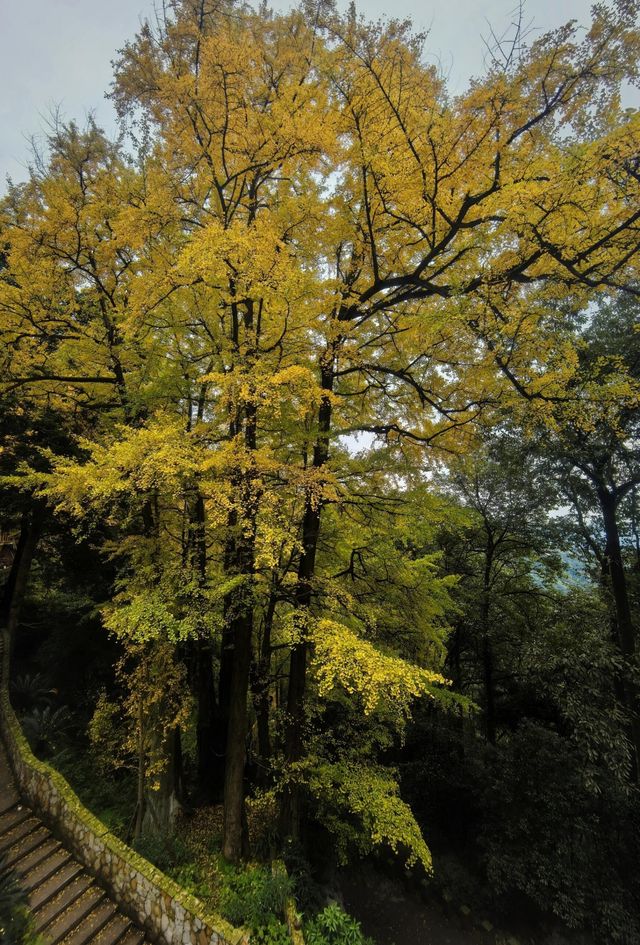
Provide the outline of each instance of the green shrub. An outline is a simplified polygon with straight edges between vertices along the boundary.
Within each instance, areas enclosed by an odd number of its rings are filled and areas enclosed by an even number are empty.
[[[251,939],[252,945],[291,945],[291,939],[286,925],[282,921],[275,919],[271,919],[267,924],[258,927],[252,930]]]
[[[304,925],[304,936],[306,945],[373,945],[373,941],[365,937],[358,922],[335,903],[328,904],[325,909]]]
[[[286,903],[293,893],[293,881],[284,873],[272,873],[269,869],[256,867],[251,869],[223,873],[223,886],[220,897],[220,910],[223,916],[234,925],[246,925],[255,931],[280,918],[283,914]]]
[[[167,870],[167,874],[179,885],[192,895],[206,902],[212,899],[213,895],[213,891],[209,883],[204,880],[201,874],[199,867],[194,863],[186,863]]]

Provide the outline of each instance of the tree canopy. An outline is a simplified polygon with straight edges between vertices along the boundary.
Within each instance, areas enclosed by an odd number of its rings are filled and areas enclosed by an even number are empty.
[[[636,536],[640,202],[640,112],[620,105],[623,83],[637,83],[640,41],[635,0],[598,4],[584,33],[573,22],[532,41],[496,46],[485,73],[457,97],[423,56],[423,38],[402,20],[370,23],[325,1],[281,13],[223,0],[173,0],[118,52],[112,91],[124,134],[113,142],[93,123],[57,122],[26,183],[11,185],[0,206],[0,326],[4,441],[12,452],[2,478],[8,519],[22,522],[22,543],[5,596],[14,631],[37,536],[58,529],[98,548],[113,571],[108,599],[100,600],[102,624],[118,640],[117,681],[97,702],[93,736],[110,744],[109,726],[122,725],[122,757],[138,760],[137,831],[169,828],[185,795],[180,736],[194,719],[197,793],[224,800],[224,854],[235,862],[247,851],[246,778],[277,798],[279,837],[301,838],[311,817],[337,831],[340,849],[387,843],[430,868],[431,856],[388,757],[404,739],[417,702],[464,728],[473,712],[492,751],[523,703],[529,669],[559,730],[583,731],[551,681],[579,601],[561,615],[562,528],[547,513],[571,504],[583,546],[600,554],[599,590],[611,632],[591,626],[592,646],[606,664],[616,715],[617,763],[635,783],[640,755],[634,622],[624,521]],[[14,451],[16,432],[30,445]]]

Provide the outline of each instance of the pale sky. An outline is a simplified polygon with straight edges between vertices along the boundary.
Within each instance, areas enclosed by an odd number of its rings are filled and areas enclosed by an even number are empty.
[[[103,97],[111,81],[111,61],[120,47],[135,34],[142,19],[153,14],[153,0],[0,0],[0,193],[4,192],[7,173],[17,182],[26,178],[30,137],[41,135],[47,114],[59,106],[63,117],[82,123],[88,111],[94,111],[99,125],[111,133],[115,126],[112,105]],[[427,57],[439,61],[449,77],[452,91],[461,91],[470,76],[482,72],[484,49],[481,37],[488,35],[488,21],[498,34],[505,31],[512,19],[517,0],[452,0],[436,3],[431,0],[357,0],[357,7],[366,17],[377,18],[383,14],[411,18],[418,30],[430,30],[425,49]],[[589,22],[590,0],[529,0],[526,6],[526,21],[532,20],[534,28],[545,31],[572,18],[585,25]],[[289,7],[287,0],[276,0],[275,9]]]

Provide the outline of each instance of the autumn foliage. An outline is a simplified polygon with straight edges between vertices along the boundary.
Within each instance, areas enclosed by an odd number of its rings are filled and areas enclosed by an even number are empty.
[[[11,186],[1,206],[0,325],[3,397],[18,416],[55,416],[60,438],[36,435],[33,451],[15,457],[7,484],[20,515],[44,503],[77,537],[97,542],[116,574],[102,622],[120,643],[119,704],[102,697],[92,729],[106,742],[111,718],[121,719],[123,755],[138,758],[138,830],[168,829],[185,794],[178,733],[194,718],[199,796],[224,799],[224,854],[235,862],[248,850],[244,805],[248,777],[277,798],[279,837],[301,837],[314,813],[351,825],[337,841],[346,849],[355,822],[362,850],[383,842],[430,868],[430,851],[383,755],[403,734],[417,700],[462,719],[479,700],[488,719],[485,736],[495,744],[497,715],[481,689],[465,699],[446,640],[460,613],[459,572],[444,569],[434,535],[456,516],[425,482],[459,483],[469,508],[480,498],[477,459],[492,431],[518,428],[568,469],[573,460],[597,489],[625,498],[638,480],[635,467],[613,488],[586,449],[606,427],[611,456],[625,443],[638,403],[638,374],[615,352],[585,357],[584,315],[613,299],[637,297],[640,232],[640,112],[621,107],[621,85],[637,81],[640,39],[633,0],[595,6],[588,32],[573,23],[532,41],[496,48],[484,75],[453,97],[407,22],[373,24],[320,2],[282,14],[214,0],[176,0],[117,54],[112,94],[126,135],[114,143],[95,125],[58,124],[26,183]],[[633,769],[640,751],[635,683],[619,676],[618,694]],[[635,629],[614,573],[614,604],[622,659],[635,655]],[[478,590],[478,637],[490,673],[490,583]],[[357,754],[341,733],[364,718]]]

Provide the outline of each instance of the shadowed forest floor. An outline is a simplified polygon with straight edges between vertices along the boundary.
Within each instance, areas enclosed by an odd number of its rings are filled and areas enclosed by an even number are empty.
[[[367,864],[360,867],[342,871],[339,876],[339,886],[344,898],[344,906],[361,924],[366,935],[370,936],[380,945],[460,945],[495,945],[496,939],[494,932],[482,932],[471,927],[470,919],[446,914],[435,901],[424,901],[417,892],[406,890],[400,882],[392,880]]]

